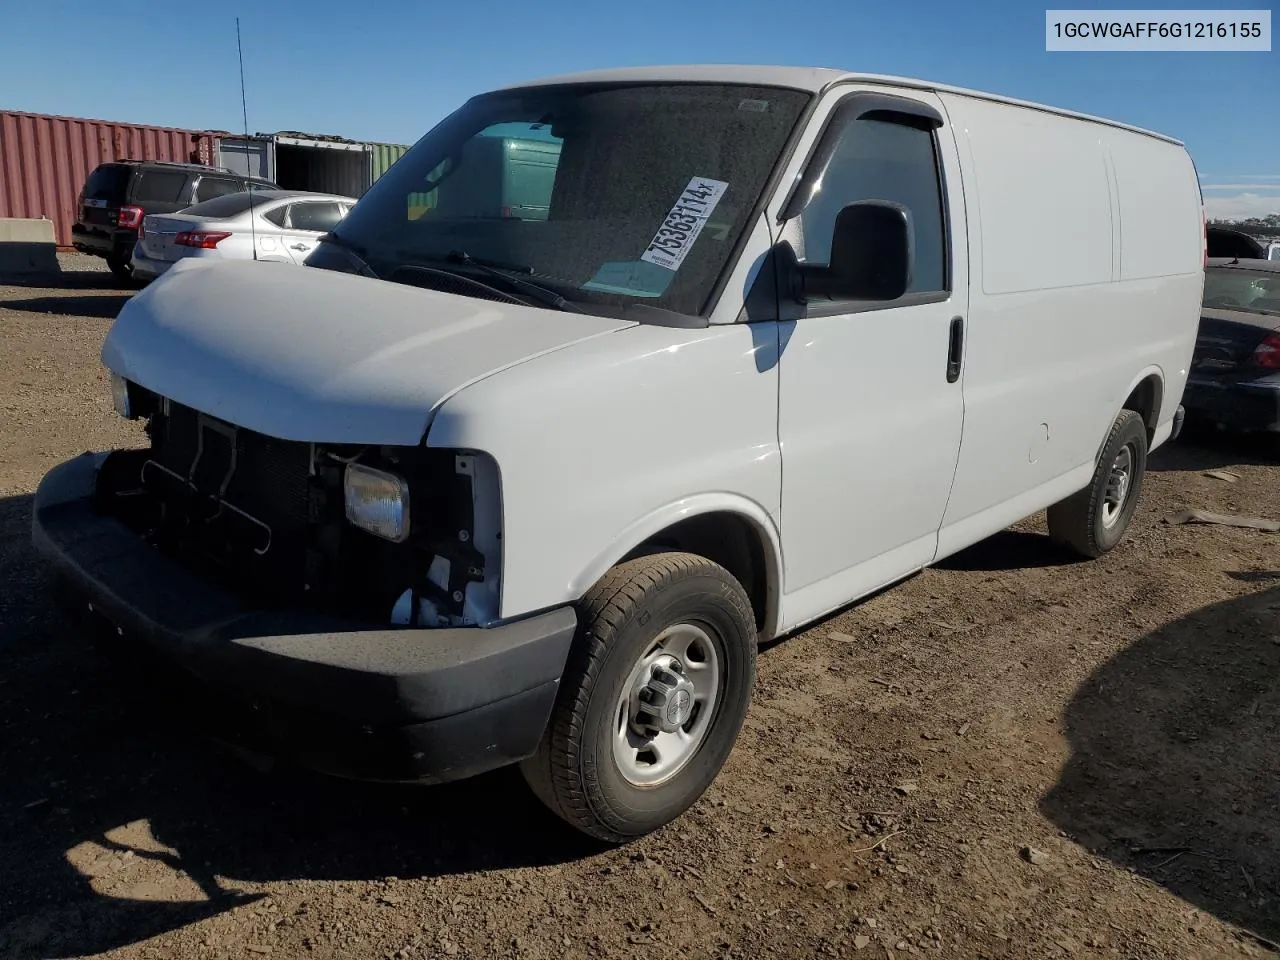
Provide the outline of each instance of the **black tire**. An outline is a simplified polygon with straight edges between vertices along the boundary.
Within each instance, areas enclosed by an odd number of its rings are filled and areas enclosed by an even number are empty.
[[[1128,528],[1140,497],[1146,467],[1148,440],[1145,422],[1138,413],[1127,409],[1121,411],[1114,423],[1100,454],[1091,483],[1088,487],[1050,507],[1047,518],[1050,537],[1060,544],[1087,558],[1097,558],[1111,550],[1120,542]],[[1113,520],[1108,523],[1107,496],[1113,467],[1127,446],[1130,461],[1127,491]]]
[[[130,261],[117,255],[107,255],[106,260],[107,266],[117,279],[127,283],[133,282],[133,271]]]
[[[695,554],[669,552],[635,558],[613,568],[579,603],[579,627],[549,723],[537,752],[520,766],[526,780],[539,799],[566,822],[594,838],[617,844],[638,838],[676,819],[698,800],[719,773],[738,736],[754,687],[757,638],[753,609],[743,588],[723,567]],[[613,750],[620,696],[634,668],[664,630],[680,623],[695,623],[717,646],[721,689],[706,733],[690,758],[666,780],[653,786],[639,787],[622,775]]]

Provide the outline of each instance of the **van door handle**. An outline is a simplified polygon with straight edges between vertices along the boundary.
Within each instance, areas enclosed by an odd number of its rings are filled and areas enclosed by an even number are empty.
[[[958,316],[952,319],[950,325],[948,358],[946,378],[948,383],[953,383],[957,381],[960,375],[963,352],[964,328],[964,322],[962,317]]]

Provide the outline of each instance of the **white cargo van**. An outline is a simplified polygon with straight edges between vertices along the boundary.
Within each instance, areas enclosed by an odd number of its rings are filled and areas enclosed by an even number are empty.
[[[51,470],[35,496],[34,539],[103,619],[181,667],[253,719],[246,741],[336,775],[441,782],[519,761],[536,794],[579,830],[619,843],[670,822],[704,793],[730,752],[751,700],[757,642],[790,632],[1047,507],[1051,536],[1088,557],[1108,552],[1125,533],[1139,496],[1148,452],[1174,434],[1199,315],[1205,246],[1201,198],[1191,158],[1178,141],[1113,122],[926,82],[814,69],[704,66],[620,70],[557,78],[478,95],[432,129],[367,193],[299,271],[239,262],[179,265],[124,306],[102,349],[120,414],[147,420],[147,448],[85,455]],[[516,208],[452,196],[478,137],[548,141],[556,169]]]

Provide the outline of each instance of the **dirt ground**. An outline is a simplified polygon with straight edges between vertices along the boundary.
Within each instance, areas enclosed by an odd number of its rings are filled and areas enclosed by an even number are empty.
[[[621,850],[593,847],[543,811],[510,771],[439,789],[386,788],[253,769],[195,737],[127,662],[96,651],[54,598],[49,572],[29,546],[30,496],[44,470],[79,451],[138,441],[137,429],[114,416],[97,351],[126,294],[91,259],[65,256],[62,279],[0,289],[0,957],[238,958],[599,957],[1274,957],[1280,923],[1280,535],[1227,527],[1163,523],[1181,505],[1256,516],[1280,517],[1280,465],[1252,444],[1182,440],[1157,453],[1128,540],[1100,562],[1073,562],[1049,545],[1038,517],[761,653],[755,701],[737,748],[710,793],[675,825]],[[1220,467],[1236,472],[1237,483],[1203,475]]]

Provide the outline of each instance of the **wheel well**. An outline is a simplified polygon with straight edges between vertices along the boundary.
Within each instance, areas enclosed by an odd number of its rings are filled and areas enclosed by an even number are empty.
[[[1153,440],[1162,403],[1163,386],[1158,376],[1152,373],[1142,380],[1134,389],[1123,404],[1123,408],[1138,413],[1146,424],[1149,443]]]
[[[666,550],[678,550],[697,554],[722,566],[742,585],[751,602],[758,630],[763,632],[769,624],[777,597],[772,589],[770,565],[762,537],[751,522],[742,516],[728,512],[714,512],[696,516],[675,524],[654,535],[631,551],[623,560]]]

